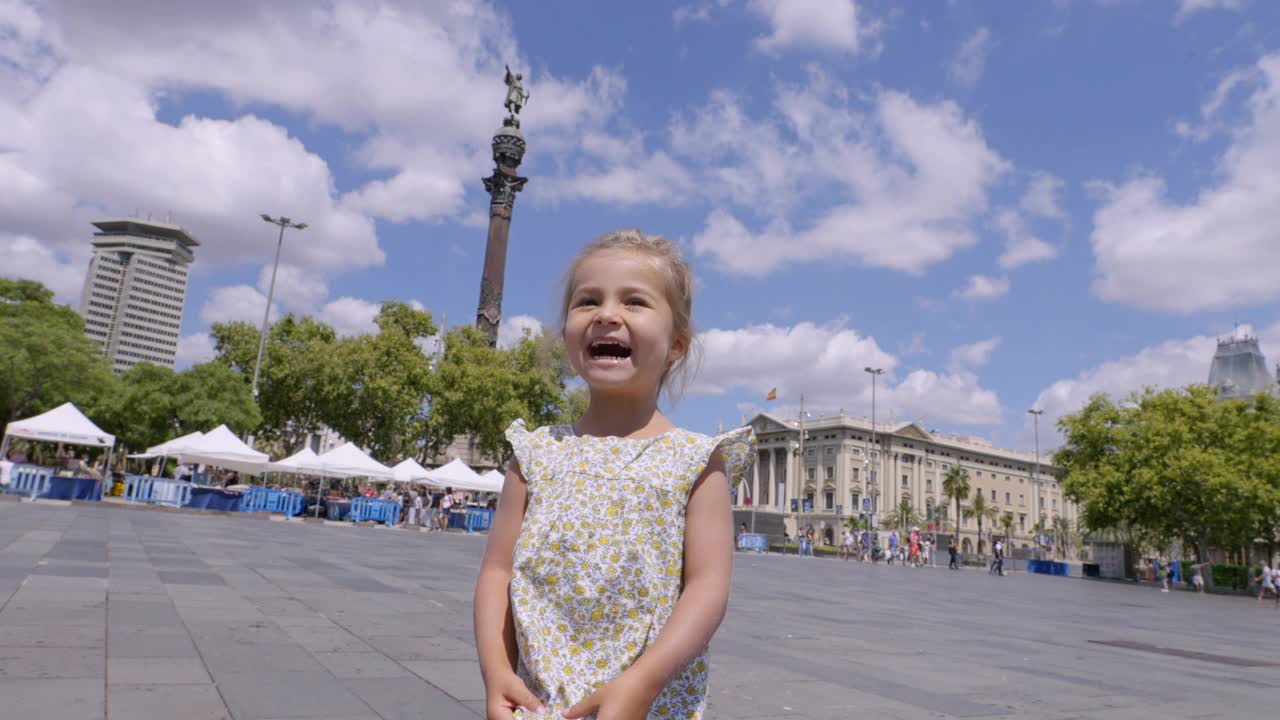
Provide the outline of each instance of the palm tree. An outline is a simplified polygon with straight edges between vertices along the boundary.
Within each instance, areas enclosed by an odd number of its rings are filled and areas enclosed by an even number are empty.
[[[884,519],[884,524],[886,528],[906,529],[916,518],[910,498],[902,498],[894,508]]]
[[[851,530],[857,531],[866,528],[867,522],[865,518],[855,516],[845,517],[844,526]]]
[[[956,510],[955,515],[956,541],[959,545],[960,521],[962,517],[961,508],[961,502],[967,499],[971,490],[970,480],[967,472],[958,464],[948,469],[943,478],[942,485],[944,496],[954,501]]]
[[[978,552],[981,556],[983,552],[983,523],[984,519],[989,520],[994,524],[996,520],[998,511],[994,506],[988,504],[983,494],[979,493],[973,497],[970,507],[965,510],[965,517],[976,518],[978,529]]]
[[[946,524],[949,518],[948,506],[944,503],[934,506],[933,520],[936,524],[940,534],[946,534]]]
[[[1053,519],[1052,526],[1052,530],[1054,538],[1054,542],[1059,554],[1063,559],[1067,559],[1067,550],[1071,542],[1072,530],[1070,520],[1063,516],[1058,516]]]
[[[1004,512],[999,519],[999,524],[1004,535],[1004,542],[1006,547],[1011,549],[1011,544],[1012,532],[1015,520],[1013,512]]]

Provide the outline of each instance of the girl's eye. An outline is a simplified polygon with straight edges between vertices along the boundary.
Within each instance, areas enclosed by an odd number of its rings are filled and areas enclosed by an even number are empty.
[[[629,306],[647,307],[648,303],[644,300],[640,298],[633,298],[628,300],[626,304]]]
[[[580,298],[574,305],[574,307],[593,306],[599,304],[596,300],[592,298]]]

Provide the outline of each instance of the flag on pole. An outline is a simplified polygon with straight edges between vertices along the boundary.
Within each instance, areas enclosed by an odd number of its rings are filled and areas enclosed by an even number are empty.
[[[777,387],[773,387],[768,393],[766,397],[766,401],[773,401],[777,399]]]

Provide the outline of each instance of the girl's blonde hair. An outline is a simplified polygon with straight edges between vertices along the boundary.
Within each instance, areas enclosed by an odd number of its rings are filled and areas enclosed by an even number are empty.
[[[686,351],[665,369],[660,379],[658,393],[665,391],[670,402],[675,403],[684,393],[700,359],[700,346],[692,323],[693,275],[679,248],[670,240],[659,235],[648,235],[637,229],[624,229],[609,232],[597,237],[582,249],[572,260],[563,279],[563,293],[559,317],[560,331],[562,336],[575,287],[574,283],[575,275],[583,261],[597,252],[616,250],[633,252],[650,258],[656,271],[665,278],[664,293],[673,315],[673,343],[683,343]]]

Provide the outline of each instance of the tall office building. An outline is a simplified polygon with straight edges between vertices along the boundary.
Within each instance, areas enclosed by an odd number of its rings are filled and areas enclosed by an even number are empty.
[[[1280,393],[1280,366],[1275,378],[1269,374],[1266,361],[1256,337],[1248,336],[1239,337],[1234,334],[1229,338],[1219,341],[1210,368],[1208,384],[1217,390],[1221,398],[1252,400],[1253,396],[1262,391]]]
[[[200,244],[179,226],[168,223],[134,218],[100,220],[92,224],[98,229],[92,241],[94,250],[80,300],[80,313],[86,324],[86,334],[97,342],[118,373],[138,363],[147,362],[170,368],[174,367],[190,265],[194,259],[192,248]]]

